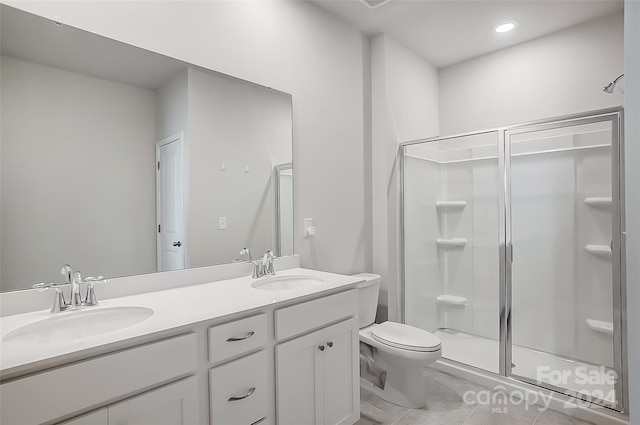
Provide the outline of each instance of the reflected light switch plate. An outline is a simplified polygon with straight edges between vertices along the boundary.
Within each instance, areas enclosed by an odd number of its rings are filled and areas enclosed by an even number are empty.
[[[227,228],[227,217],[219,217],[219,227],[218,225],[219,230],[226,230]]]

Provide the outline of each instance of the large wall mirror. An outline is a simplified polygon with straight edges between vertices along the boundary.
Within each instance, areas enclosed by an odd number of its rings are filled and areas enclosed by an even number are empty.
[[[292,254],[292,96],[45,19],[4,5],[0,5],[2,54],[0,64],[1,113],[0,168],[1,174],[0,235],[0,288],[4,291],[28,288],[37,282],[61,282],[60,267],[66,262],[87,275],[124,276],[235,262],[244,246],[258,255],[272,249],[279,255]]]

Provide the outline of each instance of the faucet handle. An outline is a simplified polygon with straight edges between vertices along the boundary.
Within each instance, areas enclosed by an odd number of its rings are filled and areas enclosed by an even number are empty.
[[[47,283],[43,282],[36,284],[32,285],[32,288],[38,290],[39,292],[43,292],[52,289],[56,290],[58,292],[62,292],[62,287],[61,289],[62,284],[54,283]]]
[[[52,289],[56,291],[54,302],[51,312],[54,313],[66,310],[68,306],[66,302],[62,288],[63,285],[55,283],[39,283],[31,286],[40,292],[43,292],[47,290]]]
[[[275,257],[275,256],[272,250],[267,250],[264,255],[263,258],[263,262],[265,262],[269,260],[273,260]]]
[[[98,276],[96,277],[88,277],[84,279],[84,282],[87,283],[87,290],[85,298],[81,305],[88,306],[93,306],[99,304],[95,295],[94,287],[96,284],[100,284],[109,282],[109,279],[105,279],[104,276]]]
[[[253,261],[252,255],[250,250],[249,249],[245,247],[244,249],[243,247],[239,253],[242,256],[246,256],[247,258],[247,262]]]
[[[109,281],[111,279],[105,279],[104,276],[98,276],[96,277],[86,277],[84,280],[85,283],[105,283]]]
[[[64,264],[61,269],[61,273],[65,278],[65,283],[68,284],[72,283],[72,279],[73,273],[71,266],[68,264]]]
[[[41,283],[40,283],[32,285],[32,288],[38,290],[39,292],[43,292],[54,287],[54,284],[52,283],[47,283],[43,282]]]

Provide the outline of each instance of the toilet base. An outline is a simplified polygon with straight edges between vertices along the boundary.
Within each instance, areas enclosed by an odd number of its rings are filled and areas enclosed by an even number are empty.
[[[408,397],[391,385],[386,384],[384,390],[366,379],[361,377],[360,382],[361,389],[363,389],[374,394],[383,399],[390,402],[404,407],[413,408],[423,408],[426,404],[426,393],[422,391],[417,392],[423,396],[417,397],[412,398]]]

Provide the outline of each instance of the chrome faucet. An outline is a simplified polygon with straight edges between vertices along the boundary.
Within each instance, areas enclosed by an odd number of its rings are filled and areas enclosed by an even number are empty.
[[[56,291],[56,295],[51,312],[54,313],[71,309],[75,309],[81,306],[94,306],[98,304],[93,287],[99,283],[105,283],[109,281],[102,276],[95,277],[89,277],[83,280],[81,273],[78,271],[74,272],[69,264],[62,265],[61,273],[65,278],[65,283],[41,283],[33,285],[33,288],[42,291],[52,289]],[[67,285],[71,285],[71,290],[69,303],[65,299],[63,289]],[[81,296],[80,285],[83,283],[87,284],[87,289],[84,301]]]
[[[251,252],[248,248],[244,247],[246,248],[242,248],[239,254],[242,256],[246,256],[247,258],[247,262],[252,262],[253,260]]]
[[[267,275],[274,276],[275,274],[273,261],[276,258],[273,252],[274,251],[269,250],[267,251],[266,251],[262,259],[263,275]]]
[[[252,278],[259,278],[267,275],[271,276],[275,275],[273,263],[275,256],[271,250],[268,250],[261,259],[252,261],[253,267],[253,271]]]

